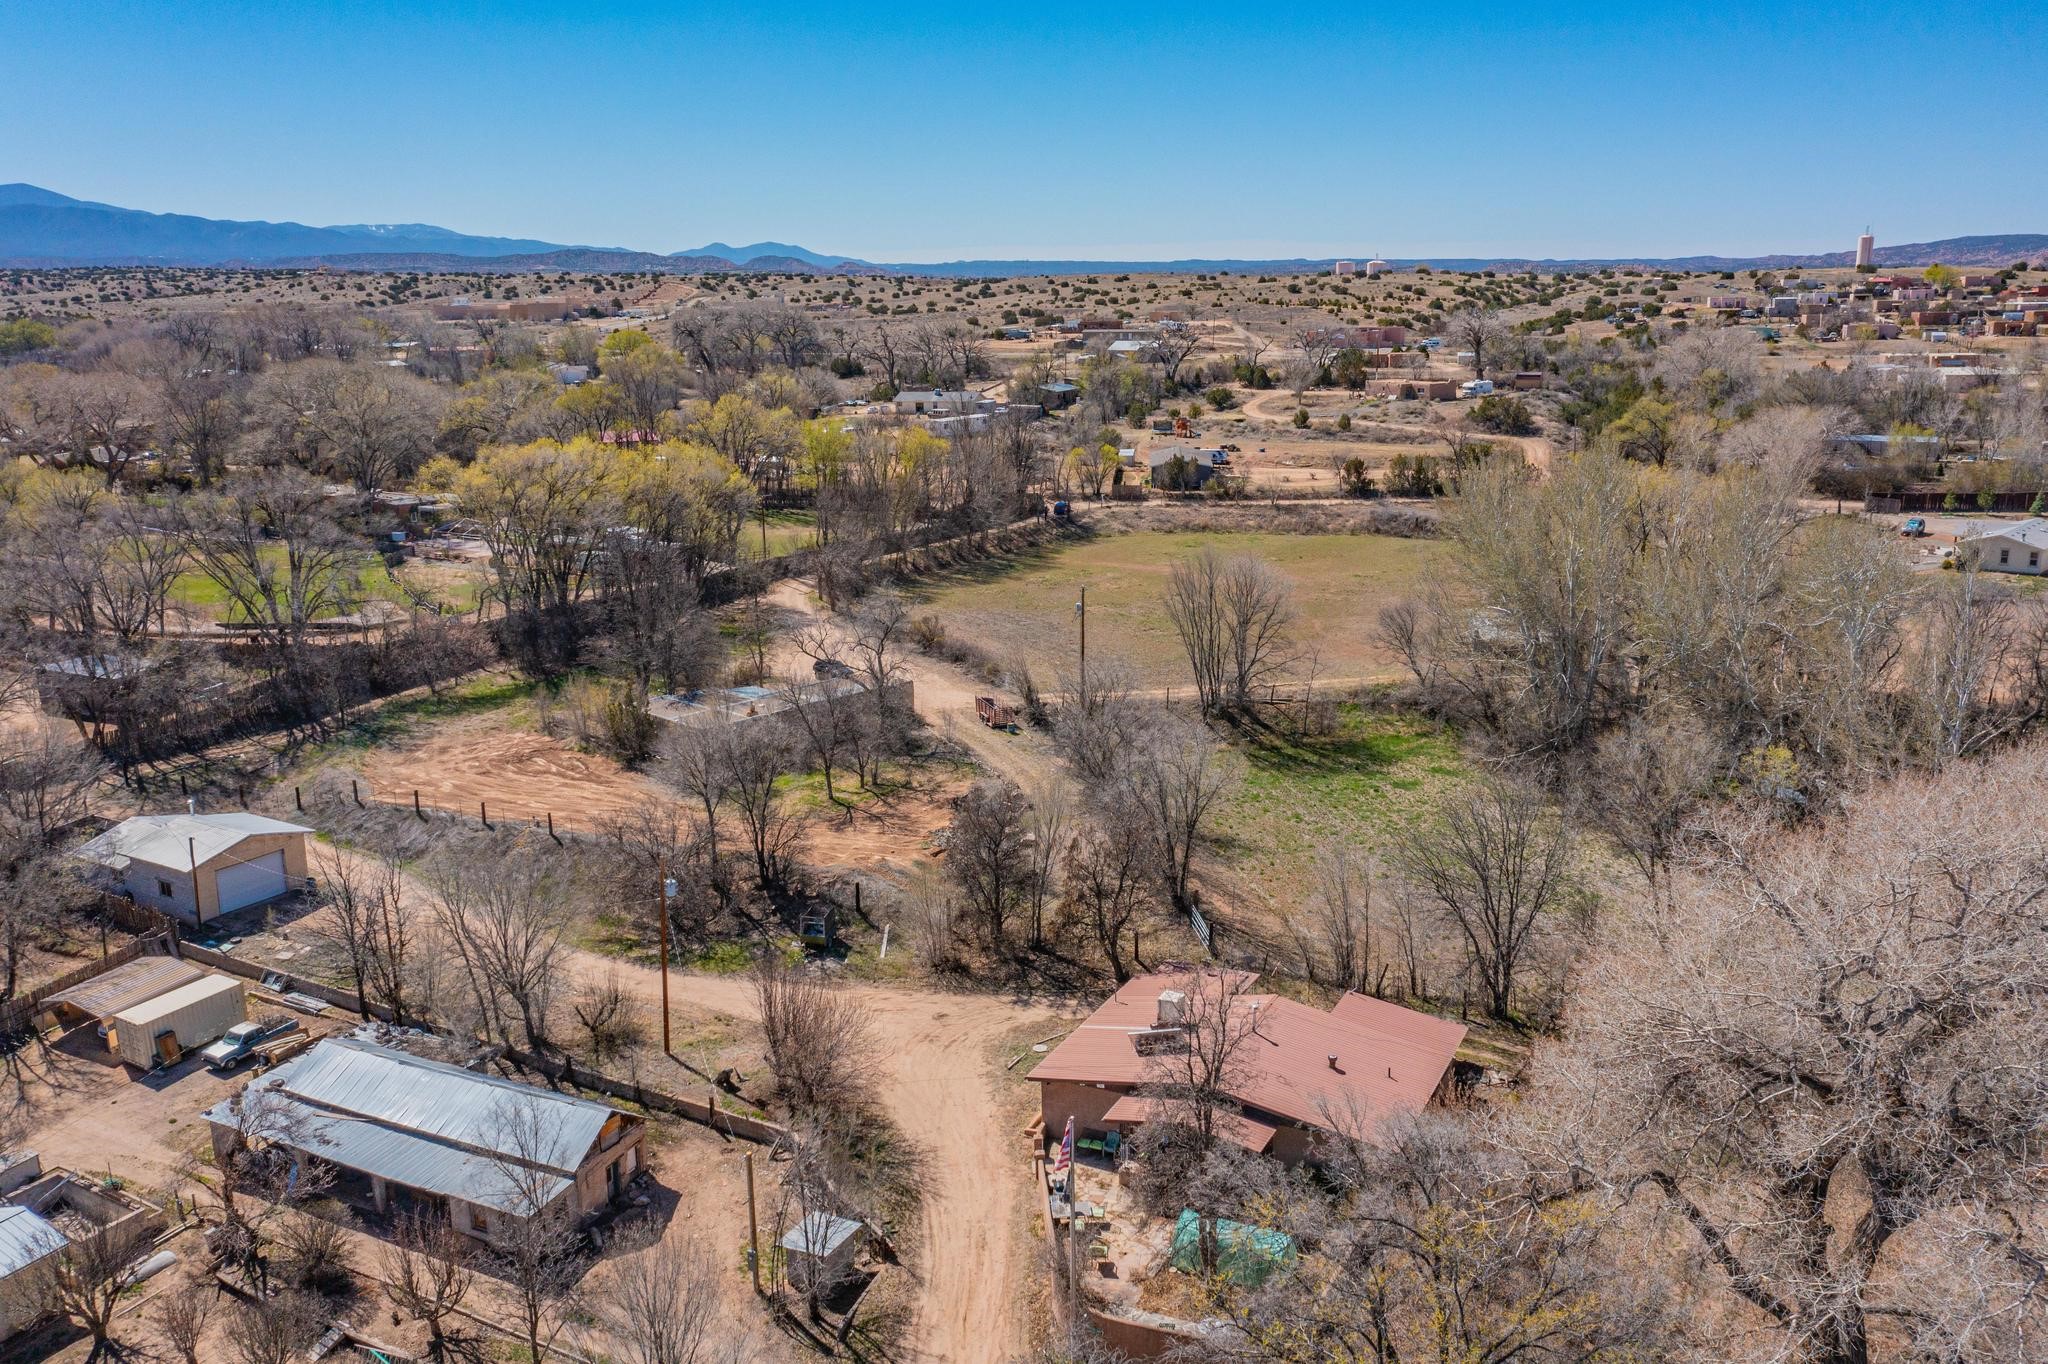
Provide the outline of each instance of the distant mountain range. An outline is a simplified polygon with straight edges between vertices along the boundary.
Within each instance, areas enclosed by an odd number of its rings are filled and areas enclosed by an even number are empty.
[[[681,274],[736,272],[947,277],[1148,272],[1308,273],[1329,268],[1331,259],[963,260],[937,263],[873,263],[772,241],[737,247],[720,242],[672,254],[467,234],[427,224],[309,226],[292,222],[236,221],[147,212],[77,199],[29,184],[0,184],[0,267],[193,265],[508,273],[557,270]],[[1705,270],[1839,268],[1854,263],[1850,251],[1753,257],[1607,258],[1603,259],[1431,258],[1389,261],[1396,268],[1576,270],[1620,266]],[[2048,256],[2048,234],[2005,234],[1879,247],[1874,258],[1882,266],[2001,266]]]

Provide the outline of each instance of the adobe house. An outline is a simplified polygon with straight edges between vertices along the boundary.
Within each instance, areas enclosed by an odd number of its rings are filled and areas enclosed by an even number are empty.
[[[1455,1055],[1467,1031],[1463,1024],[1350,992],[1327,1012],[1276,995],[1250,993],[1253,973],[1229,971],[1232,1015],[1245,1014],[1246,1031],[1228,1096],[1240,1110],[1218,1126],[1228,1140],[1289,1163],[1311,1158],[1330,1111],[1378,1115],[1419,1111],[1449,1091]],[[1213,987],[1216,967],[1200,972],[1163,973],[1133,978],[1038,1063],[1028,1077],[1040,1085],[1044,1131],[1057,1137],[1071,1116],[1079,1139],[1130,1136],[1151,1116],[1153,1103],[1142,1091],[1156,1075],[1150,1059],[1188,1045],[1188,993]]]

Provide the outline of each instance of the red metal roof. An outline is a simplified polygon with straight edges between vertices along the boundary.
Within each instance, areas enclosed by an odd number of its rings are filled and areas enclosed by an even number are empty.
[[[1421,1110],[1435,1093],[1466,1031],[1463,1025],[1375,999],[1348,993],[1329,1013],[1278,996],[1239,994],[1235,1009],[1258,1008],[1258,1022],[1239,1052],[1241,1074],[1229,1096],[1241,1104],[1309,1126],[1328,1127],[1327,1111],[1355,1110],[1369,1116]],[[1148,975],[1128,982],[1034,1067],[1030,1079],[1137,1087],[1152,1077],[1131,1036],[1155,1026],[1160,992],[1189,988],[1187,972]],[[1246,986],[1257,977],[1249,973],[1233,972]]]
[[[1255,1153],[1264,1151],[1278,1131],[1275,1127],[1235,1113],[1218,1113],[1215,1129],[1216,1134]],[[1125,1094],[1116,1099],[1103,1114],[1104,1121],[1140,1124],[1151,1119],[1157,1100],[1134,1094]]]

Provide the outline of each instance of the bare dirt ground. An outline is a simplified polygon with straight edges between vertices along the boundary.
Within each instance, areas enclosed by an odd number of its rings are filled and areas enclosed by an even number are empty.
[[[1056,768],[1049,738],[1030,731],[1018,735],[987,729],[976,718],[974,697],[990,692],[986,683],[977,683],[951,664],[913,653],[905,657],[904,668],[913,685],[915,710],[938,735],[967,751],[985,771],[1030,788],[1047,780]],[[784,579],[770,591],[770,600],[783,611],[815,620],[828,620],[809,579]],[[794,657],[782,659],[777,666],[788,668],[807,661]]]
[[[481,716],[437,729],[425,739],[373,748],[363,762],[362,773],[376,799],[394,803],[408,803],[416,789],[426,805],[463,813],[477,813],[480,801],[488,803],[493,818],[527,820],[553,813],[558,825],[589,830],[608,816],[624,815],[665,798],[657,784],[599,755],[583,753],[536,731],[504,728],[502,717]]]
[[[852,983],[845,987],[866,1006],[875,1040],[878,1094],[893,1119],[927,1154],[921,1223],[909,1269],[918,1279],[904,1359],[947,1364],[1001,1364],[1022,1354],[1030,1333],[1020,1302],[1037,1270],[1027,1223],[1028,1180],[1023,1141],[998,1096],[995,1050],[1024,1030],[1060,1017],[1055,1005],[998,995],[965,995]],[[686,1029],[729,1020],[758,1024],[755,987],[748,977],[672,973],[671,995],[676,1023]],[[579,948],[567,956],[567,973],[578,986],[615,980],[653,1015],[660,1006],[659,971]],[[695,1173],[656,1170],[671,1187],[690,1187]],[[702,1083],[677,1063],[672,1081],[649,1079],[684,1086]],[[317,931],[321,910],[293,925],[294,934]],[[414,882],[411,893],[425,899],[428,890]],[[693,1146],[686,1153],[693,1163],[703,1157]],[[743,1199],[734,1204],[743,1219]]]

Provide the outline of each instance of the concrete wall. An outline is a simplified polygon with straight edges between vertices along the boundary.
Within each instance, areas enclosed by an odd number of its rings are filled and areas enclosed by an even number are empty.
[[[138,904],[189,923],[196,922],[199,912],[193,877],[189,871],[162,867],[132,860],[117,882]]]
[[[304,834],[259,834],[249,836],[230,850],[200,865],[198,880],[199,908],[203,920],[217,917],[220,908],[214,879],[221,870],[241,863],[259,860],[274,852],[283,851],[285,871],[288,877],[302,880],[309,874]]]

